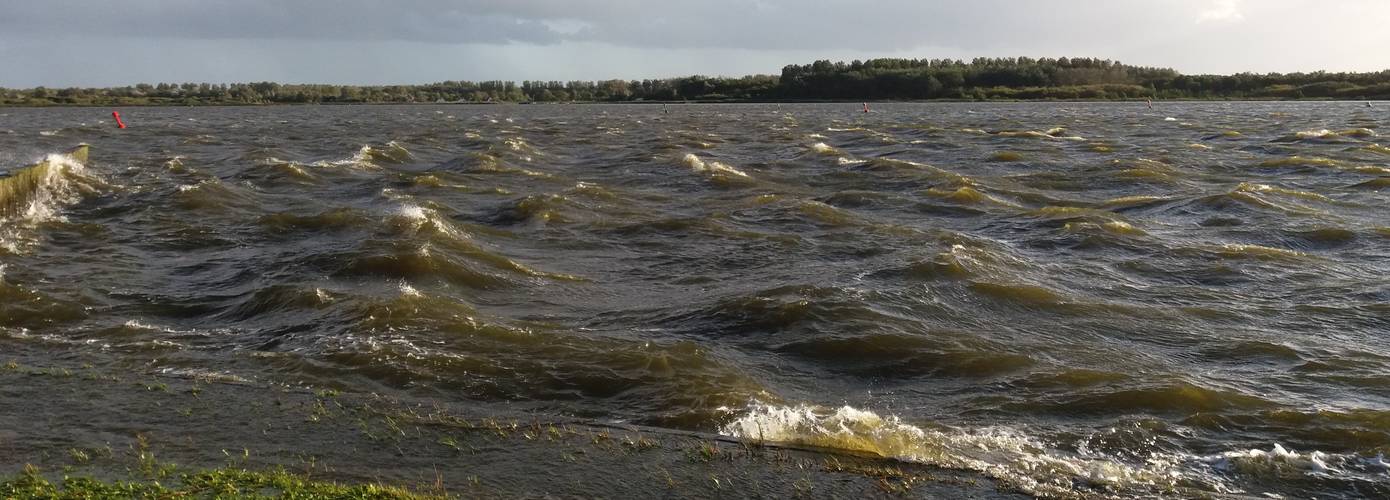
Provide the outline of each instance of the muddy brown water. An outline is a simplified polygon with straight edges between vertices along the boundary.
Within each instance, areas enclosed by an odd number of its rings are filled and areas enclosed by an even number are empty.
[[[94,369],[370,394],[826,447],[983,472],[1042,494],[1114,494],[1142,491],[1358,496],[1390,495],[1390,319],[1390,194],[1390,105],[1225,102],[1134,104],[880,104],[868,115],[851,105],[573,105],[123,108],[128,129],[116,130],[105,109],[0,109],[0,170],[40,163],[58,167],[35,188],[0,190],[10,207],[0,223],[0,349],[30,361],[82,359]],[[120,428],[120,415],[94,415],[85,426]],[[82,142],[92,146],[85,164],[61,155]]]

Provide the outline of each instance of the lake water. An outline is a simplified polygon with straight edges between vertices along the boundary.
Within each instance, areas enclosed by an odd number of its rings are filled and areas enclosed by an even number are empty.
[[[14,206],[0,223],[0,351],[60,359],[77,352],[115,370],[387,394],[844,449],[985,472],[1039,494],[1227,493],[1354,496],[1390,496],[1390,220],[1390,103],[1219,103],[878,104],[866,115],[857,104],[384,106],[124,109],[119,131],[105,109],[0,109],[0,170],[42,162],[57,167],[34,188],[5,192]],[[81,143],[92,145],[86,164],[60,155]],[[120,415],[94,415],[90,425],[120,427]]]

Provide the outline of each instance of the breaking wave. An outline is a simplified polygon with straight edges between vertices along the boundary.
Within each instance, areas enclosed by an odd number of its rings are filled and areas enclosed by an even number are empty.
[[[801,446],[860,453],[947,468],[979,471],[1032,495],[1066,498],[1095,494],[1118,497],[1160,495],[1198,496],[1247,493],[1233,484],[1233,477],[1257,478],[1273,475],[1296,475],[1314,481],[1322,475],[1347,480],[1384,474],[1390,467],[1382,455],[1370,457],[1312,451],[1299,454],[1276,443],[1269,449],[1240,449],[1209,455],[1157,449],[1122,457],[1096,450],[1084,444],[1055,443],[1030,432],[1011,427],[965,428],[913,425],[894,415],[886,416],[848,406],[829,408],[808,405],[782,406],[756,404],[720,428],[722,434],[754,442]]]

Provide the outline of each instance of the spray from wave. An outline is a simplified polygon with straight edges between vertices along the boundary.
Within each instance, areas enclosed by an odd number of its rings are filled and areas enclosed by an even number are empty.
[[[63,220],[62,209],[81,200],[83,196],[99,191],[106,184],[101,179],[87,170],[88,146],[82,145],[65,154],[50,154],[38,163],[9,172],[0,177],[0,247],[13,252],[17,251],[30,239],[27,235],[33,227],[46,222]]]

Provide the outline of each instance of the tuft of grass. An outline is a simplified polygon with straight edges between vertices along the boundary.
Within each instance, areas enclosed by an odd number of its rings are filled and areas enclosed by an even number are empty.
[[[656,441],[639,434],[635,436],[629,435],[625,436],[622,442],[624,445],[638,451],[643,451],[657,448],[660,444]]]
[[[706,441],[704,441],[695,446],[693,450],[688,450],[693,459],[704,462],[709,462],[723,458],[732,458],[732,455],[726,455],[716,444]]]

